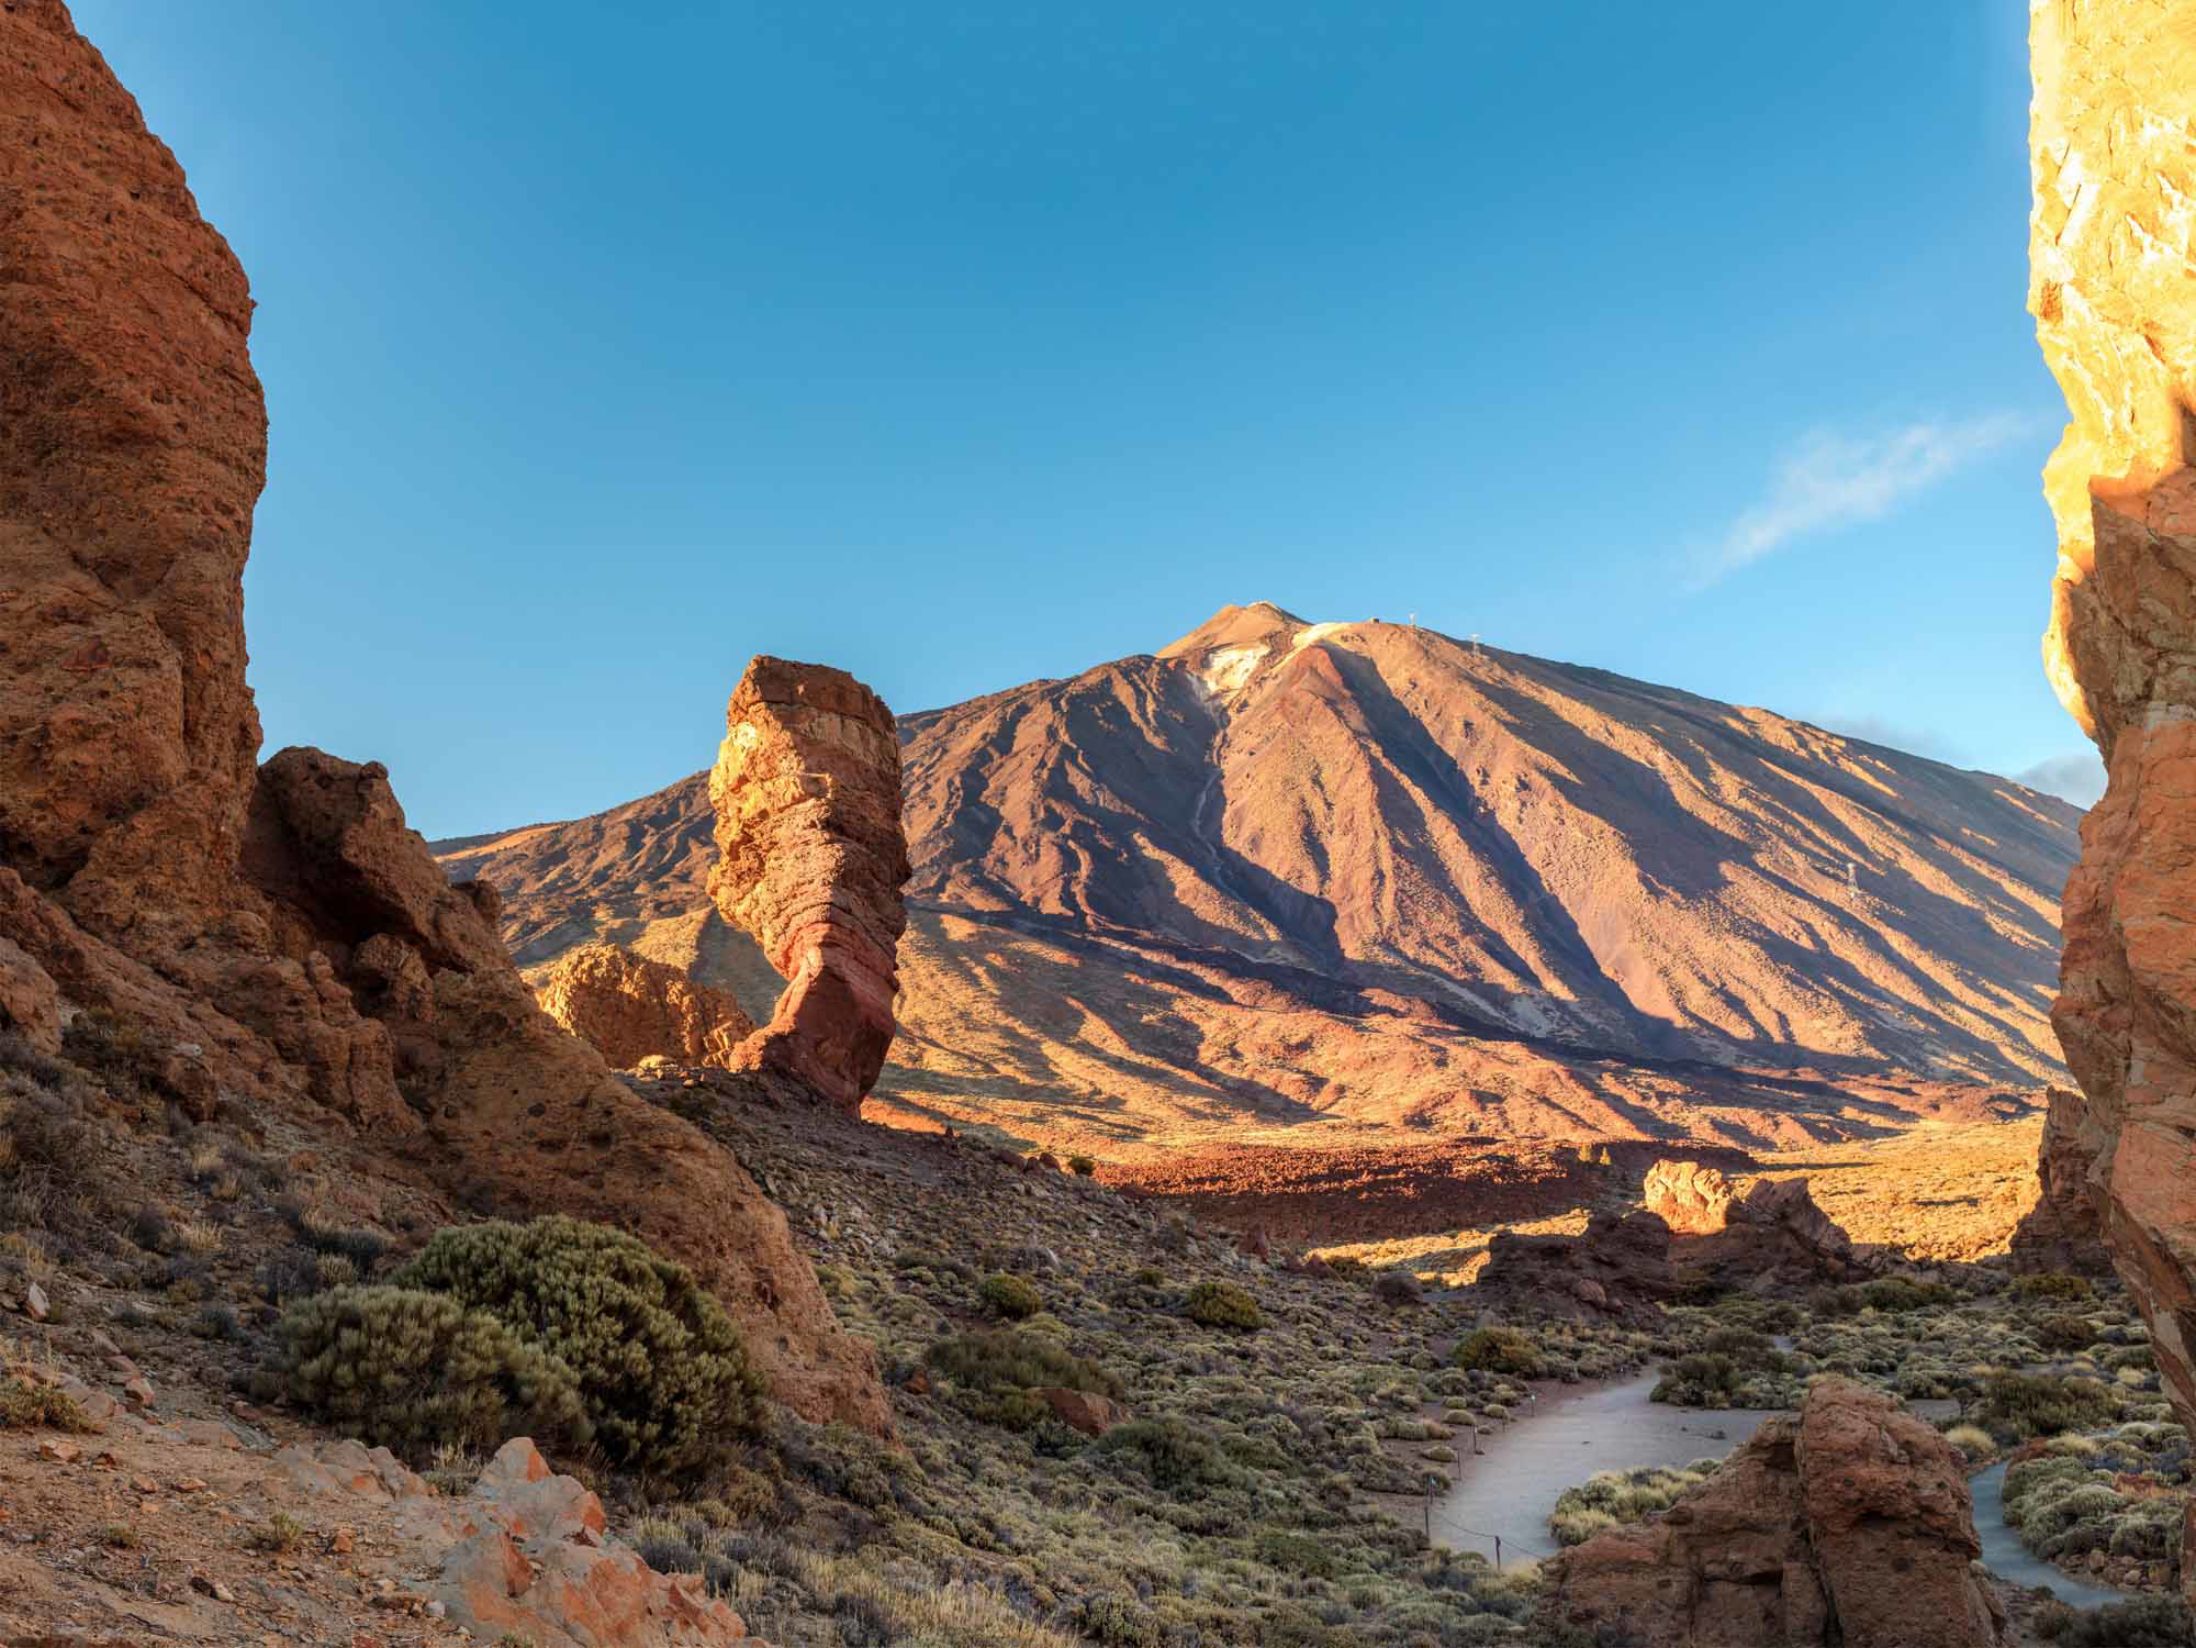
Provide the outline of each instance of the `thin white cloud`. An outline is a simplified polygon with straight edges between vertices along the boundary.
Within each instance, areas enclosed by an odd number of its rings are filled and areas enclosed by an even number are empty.
[[[2074,805],[2085,808],[2092,807],[2104,792],[2106,776],[2102,761],[2094,748],[2080,753],[2050,758],[2013,775],[2016,781],[2031,788],[2055,794]]]
[[[1963,420],[1919,422],[1868,437],[1820,430],[1804,438],[1780,460],[1765,497],[1741,513],[1702,560],[1700,583],[1712,583],[1775,552],[1799,538],[1879,519],[1964,467],[1999,450],[2035,429],[2034,419],[2005,410]]]

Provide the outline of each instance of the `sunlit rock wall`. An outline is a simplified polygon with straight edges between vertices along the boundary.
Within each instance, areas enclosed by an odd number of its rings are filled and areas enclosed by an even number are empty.
[[[2196,475],[2189,470],[2191,390],[2196,390],[2196,6],[2191,0],[2037,0],[2031,9],[2033,216],[2030,302],[2044,354],[2066,397],[2071,422],[2045,473],[2061,547],[2045,661],[2062,701],[2097,741],[2110,769],[2109,790],[2083,826],[2083,857],[2066,890],[2062,990],[2054,1020],[2089,1109],[2081,1134],[2097,1148],[2087,1172],[2113,1256],[2151,1322],[2169,1391],[2184,1420],[2196,1417],[2191,1278],[2196,1275]]]

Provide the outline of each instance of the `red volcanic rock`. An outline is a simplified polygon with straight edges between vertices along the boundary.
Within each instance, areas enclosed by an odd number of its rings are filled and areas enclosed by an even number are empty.
[[[2058,1131],[2059,1164],[2072,1172],[2078,1143],[2112,1257],[2148,1321],[2164,1384],[2184,1425],[2196,1417],[2196,1001],[2196,577],[2196,485],[2189,409],[2196,401],[2195,157],[2187,141],[2196,50],[2181,9],[2147,0],[2101,0],[2031,9],[2033,191],[2030,300],[2040,346],[2065,396],[2070,420],[2044,474],[2060,543],[2045,664],[2060,698],[2104,754],[2109,787],[2082,824],[2082,856],[2062,901],[2065,942],[2054,1025],[2087,1104]]]
[[[1734,1195],[1729,1182],[1716,1168],[1694,1161],[1657,1160],[1647,1171],[1642,1192],[1642,1207],[1662,1218],[1674,1234],[1703,1234],[1723,1230]]]
[[[1574,1317],[1597,1317],[1645,1326],[1660,1316],[1660,1306],[1676,1294],[1676,1280],[1669,1261],[1670,1232],[1663,1220],[1651,1212],[1636,1212],[1620,1217],[1604,1211],[1593,1214],[1585,1232],[1578,1236],[1530,1236],[1502,1231],[1490,1241],[1487,1261],[1476,1281],[1476,1290],[1541,1311]]]
[[[2014,1269],[2029,1273],[2052,1271],[2097,1275],[2111,1271],[2110,1257],[2103,1244],[2094,1176],[2099,1140],[2085,1136],[2089,1131],[2089,1111],[2079,1091],[2052,1089],[2038,1158],[2039,1201],[2022,1219],[2010,1241]]]
[[[911,873],[901,828],[899,748],[892,713],[874,693],[839,670],[757,656],[727,704],[727,732],[708,784],[720,857],[708,880],[711,894],[726,920],[754,935],[786,984],[770,1023],[741,1050],[744,1063],[797,1075],[837,1107],[855,1114],[881,1069],[895,1031],[896,951],[906,921],[901,890]]]
[[[409,829],[381,763],[353,763],[309,748],[289,748],[264,763],[252,800],[243,863],[252,880],[315,940],[335,948],[340,960],[373,935],[386,935],[410,948],[429,969],[449,967],[468,972],[505,968],[510,960],[493,921],[464,889],[452,886],[417,833]]]
[[[1979,1552],[1961,1458],[1935,1431],[1886,1396],[1834,1376],[1811,1385],[1798,1419],[1771,1419],[1710,1478],[1661,1516],[1641,1526],[1612,1529],[1557,1557],[1544,1568],[1548,1611],[1560,1624],[1651,1648],[1993,1648],[2005,1639],[2004,1619],[1970,1565]]]
[[[225,905],[260,732],[245,678],[240,576],[265,463],[265,413],[247,349],[252,306],[243,272],[221,237],[200,218],[180,168],[57,0],[16,0],[0,23],[0,473],[0,859],[100,934],[201,922]]]
[[[1702,1277],[1713,1287],[1800,1288],[1859,1279],[1871,1272],[1858,1258],[1848,1234],[1818,1207],[1804,1178],[1756,1181],[1744,1197],[1727,1204],[1721,1229],[1685,1238],[1673,1245],[1672,1256],[1681,1269]]]
[[[1039,1387],[1031,1393],[1045,1403],[1062,1423],[1085,1435],[1100,1436],[1130,1418],[1129,1411],[1118,1403],[1100,1394],[1060,1387]]]
[[[265,414],[246,348],[251,303],[237,262],[194,207],[180,170],[58,0],[10,0],[0,12],[0,682],[0,1017],[41,1044],[76,1010],[108,1011],[143,1042],[160,1087],[200,1120],[222,1101],[285,1107],[392,1180],[435,1174],[448,1192],[524,1213],[558,1211],[620,1224],[686,1264],[723,1299],[780,1398],[808,1417],[889,1430],[888,1411],[866,1348],[844,1336],[780,1214],[725,1149],[623,1086],[594,1051],[542,1014],[503,950],[491,891],[449,886],[376,767],[291,749],[254,771],[258,727],[246,683],[241,578],[264,461]],[[427,1147],[375,1155],[394,1136],[425,1131]]]
[[[691,981],[674,967],[608,944],[590,944],[565,953],[537,985],[537,996],[545,1010],[566,1029],[592,1043],[612,1065],[630,1070],[649,1057],[665,1057],[682,1064],[730,1067],[740,1043],[755,1027],[729,994]]]

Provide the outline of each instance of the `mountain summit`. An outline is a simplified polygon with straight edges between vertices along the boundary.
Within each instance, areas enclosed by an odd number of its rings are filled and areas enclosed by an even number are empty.
[[[1386,621],[1312,623],[1264,601],[1225,609],[1163,650],[902,719],[912,921],[903,949],[902,1037],[873,1105],[1131,1159],[1186,1145],[1353,1141],[1488,1129],[1508,1137],[1695,1137],[1745,1145],[1863,1131],[1944,1102],[1944,1086],[2034,1085],[2060,1072],[2046,1016],[2057,963],[2057,894],[2075,854],[2076,810],[2039,792],[1770,714]],[[707,798],[691,780],[596,818],[443,844],[447,863],[504,889],[509,937],[529,966],[591,936],[627,942],[753,995],[768,982],[745,942],[706,914]]]

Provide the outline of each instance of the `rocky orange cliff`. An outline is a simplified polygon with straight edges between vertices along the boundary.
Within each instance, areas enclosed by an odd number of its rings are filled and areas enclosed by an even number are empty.
[[[266,417],[247,349],[251,302],[237,261],[199,214],[178,166],[58,0],[11,0],[0,17],[0,663],[0,1025],[48,1047],[81,1015],[108,1013],[145,1052],[163,1094],[197,1121],[227,1109],[283,1118],[369,1184],[378,1180],[459,1205],[610,1219],[690,1264],[725,1301],[782,1398],[805,1414],[886,1429],[888,1413],[867,1350],[843,1334],[780,1214],[727,1151],[615,1079],[599,1055],[543,1014],[507,957],[487,888],[450,885],[404,818],[382,768],[294,748],[255,768],[259,731],[246,679],[241,578],[264,467]]]
[[[912,879],[896,1046],[868,1113],[979,1124],[1127,1163],[1172,1155],[1187,1143],[1357,1142],[1478,1130],[1506,1138],[1687,1137],[1751,1146],[1854,1133],[1977,1102],[1978,1088],[2033,1089],[2060,1069],[2046,1016],[2057,956],[2056,898],[2074,851],[2075,810],[2049,796],[1757,711],[1387,623],[1311,624],[1263,604],[1230,609],[1162,651],[901,720]],[[712,812],[699,776],[595,818],[440,844],[452,875],[485,875],[506,893],[505,932],[522,964],[536,968],[590,937],[623,942],[732,989],[760,1016],[777,982],[749,942],[706,912]]]
[[[2046,662],[2057,690],[2107,758],[2108,791],[2082,826],[2082,860],[2066,891],[2063,981],[2054,1021],[2087,1101],[2078,1114],[2055,1116],[2048,1172],[2063,1181],[2086,1153],[2086,1184],[2109,1248],[2147,1315],[2168,1388],[2184,1421],[2196,1420],[2196,962],[2196,512],[2196,469],[2189,465],[2196,398],[2196,32],[2187,7],[2153,0],[2037,0],[2031,9],[2033,198],[2030,302],[2044,354],[2067,400],[2070,422],[2044,476],[2060,539]]]

